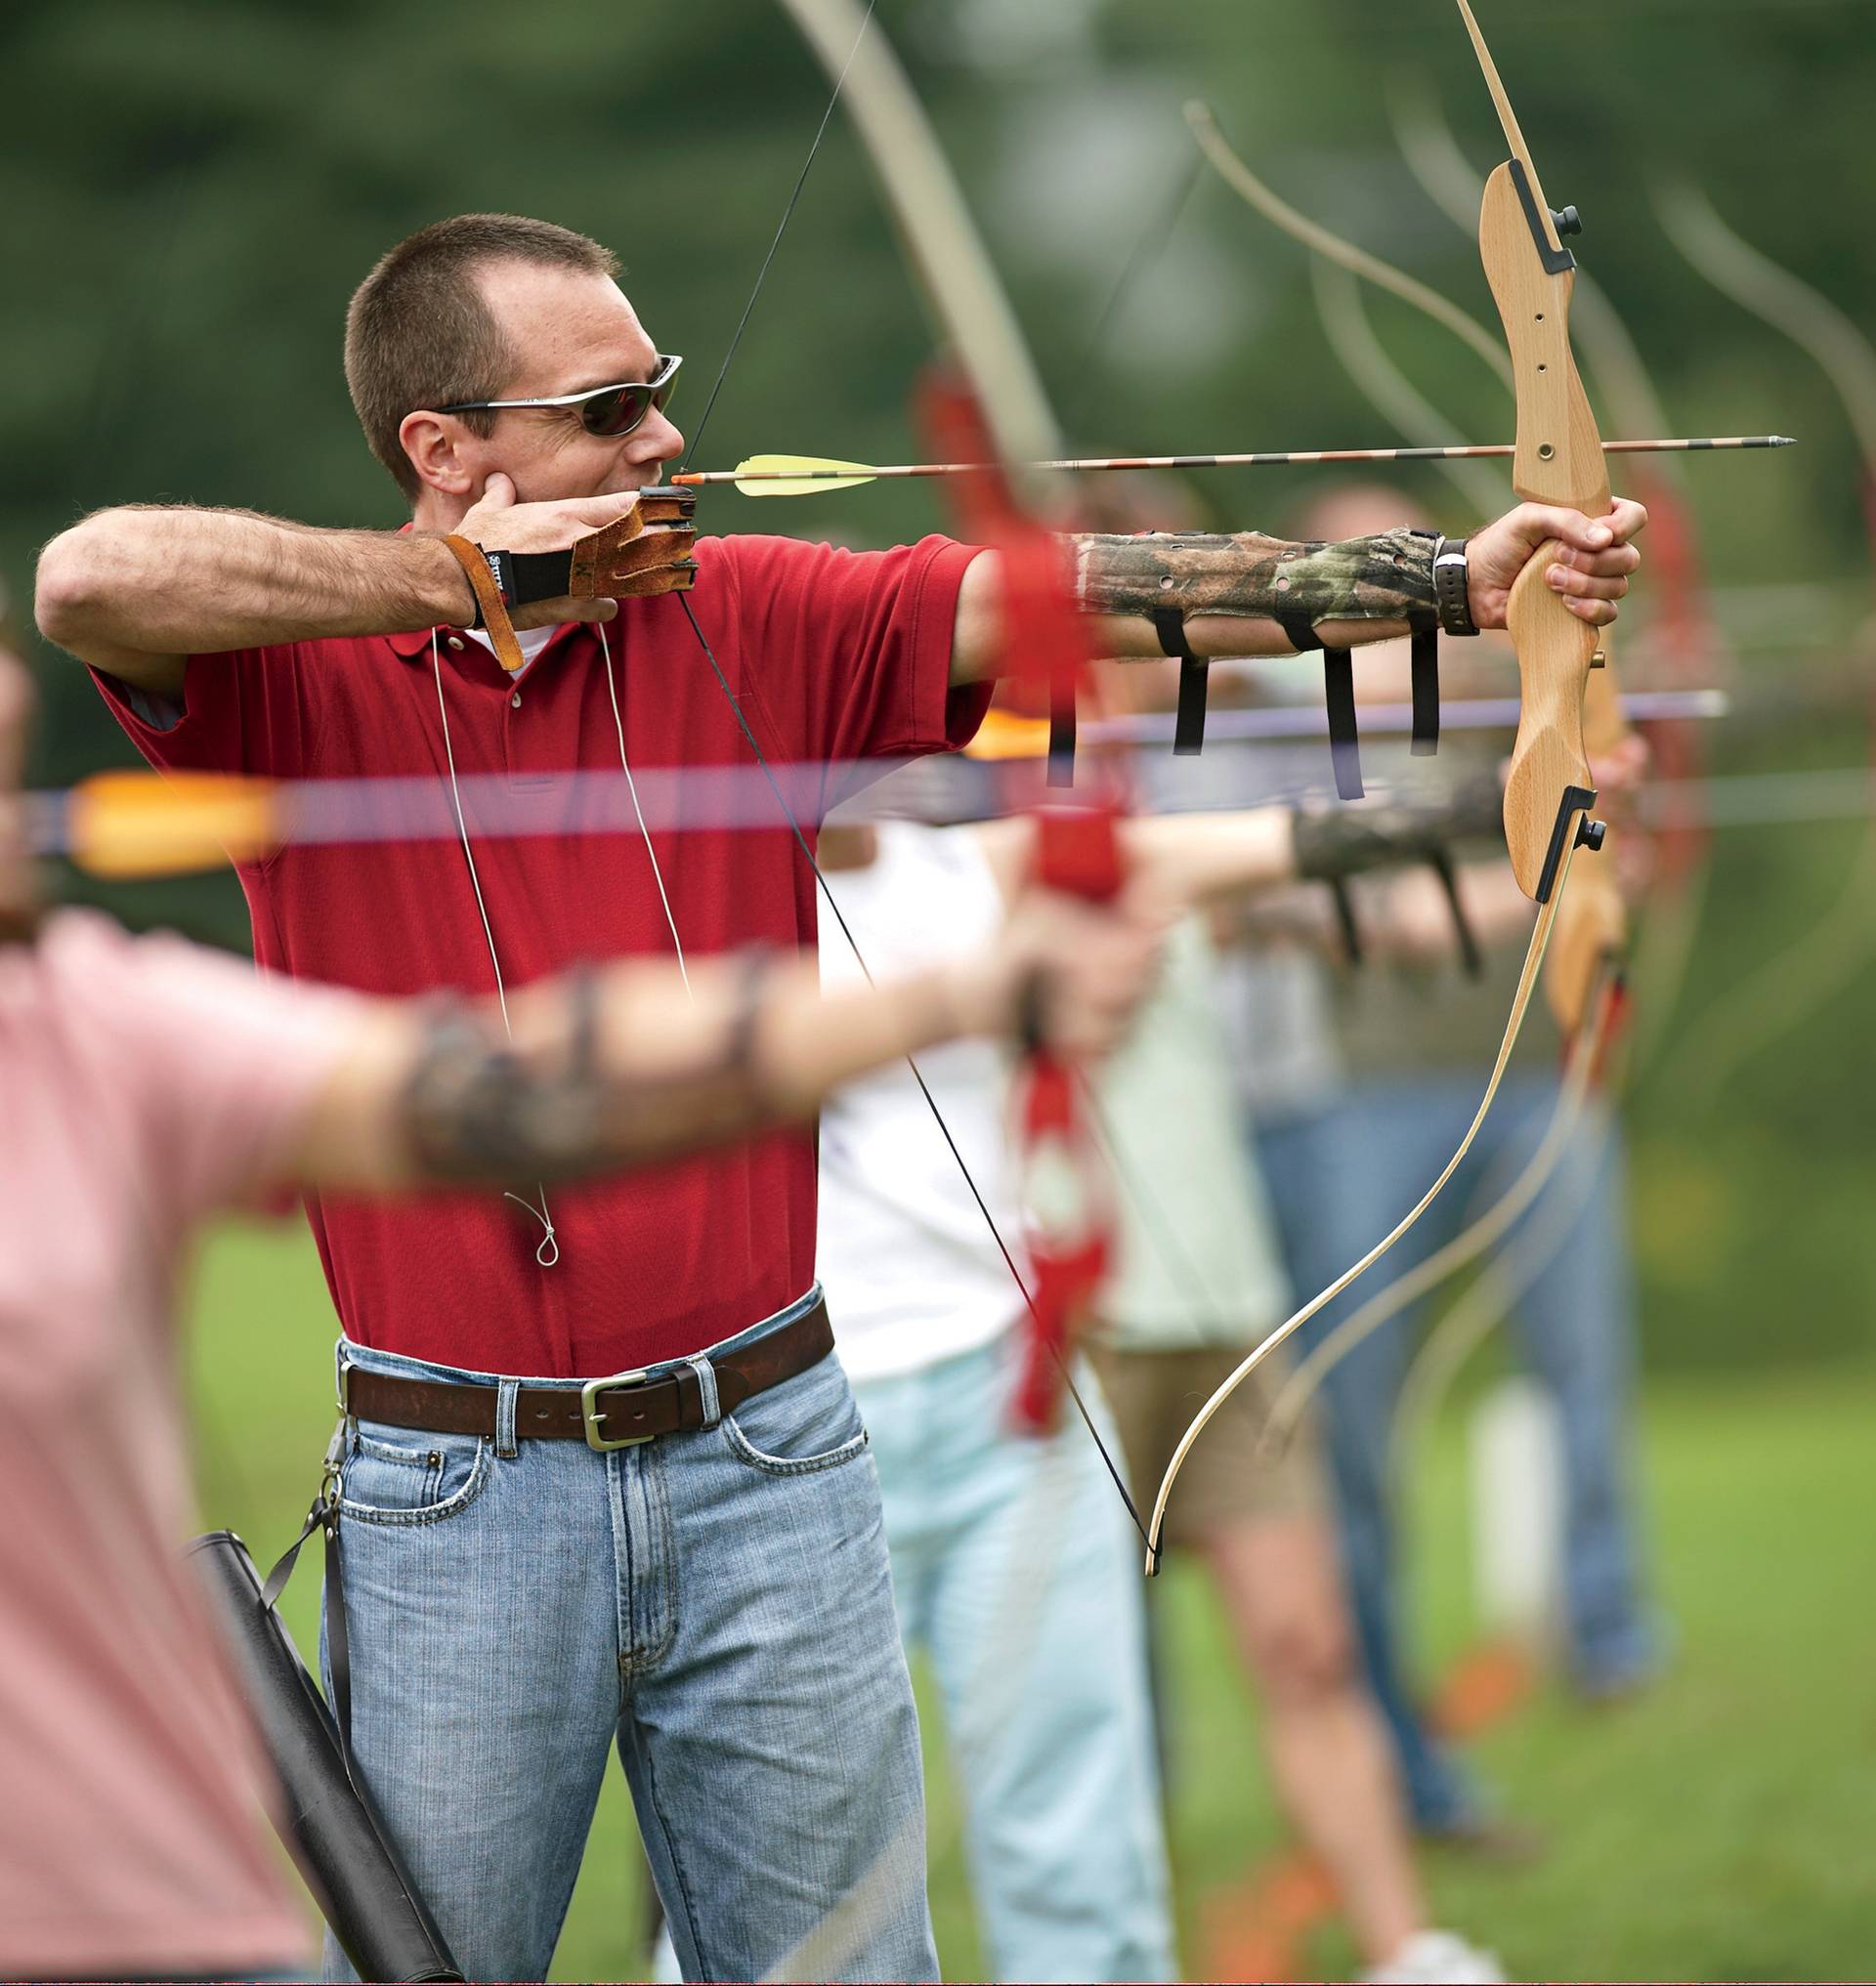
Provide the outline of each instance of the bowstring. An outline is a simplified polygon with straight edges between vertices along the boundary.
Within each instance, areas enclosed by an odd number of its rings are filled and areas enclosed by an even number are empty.
[[[686,596],[677,595],[680,604],[745,739],[753,752],[793,838],[814,876],[821,895],[870,987],[878,985],[799,823]],[[1031,1289],[914,1055],[903,1058],[936,1125],[1033,1320],[1041,1322]],[[1148,1539],[1145,1523],[1115,1459],[1096,1429],[1092,1416],[1066,1361],[1050,1339],[1045,1338],[1062,1379],[1143,1542]]]
[[[782,218],[760,266],[757,276],[723,357],[690,444],[678,468],[686,467],[701,446],[704,433],[786,232],[803,191],[809,174],[833,118],[851,65],[872,20],[877,0],[868,0],[860,27],[784,209]]]
[[[738,725],[771,789],[791,835],[811,870],[820,891],[868,984],[876,983],[810,844],[688,599],[680,593],[679,604]],[[719,396],[744,332],[751,318],[804,188],[809,171],[833,117],[855,56],[871,24],[877,0],[869,0],[861,24],[824,113],[715,380],[686,460],[695,449]],[[945,1118],[914,1058],[905,1058],[929,1112],[1033,1320],[1041,1324],[1033,1294]],[[1142,1542],[1150,1544],[1148,1529],[1118,1463],[1098,1432],[1091,1414],[1063,1354],[1045,1336],[1060,1376]]]

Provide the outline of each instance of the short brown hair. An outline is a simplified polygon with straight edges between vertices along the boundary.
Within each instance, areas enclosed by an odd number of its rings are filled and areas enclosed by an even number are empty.
[[[410,411],[497,396],[514,372],[515,359],[475,280],[478,270],[492,261],[513,260],[618,276],[618,259],[598,241],[549,223],[512,215],[472,213],[433,223],[385,253],[355,293],[348,308],[344,359],[351,398],[371,450],[408,498],[416,499],[421,484],[398,437],[402,421]],[[481,433],[488,433],[493,415],[483,413],[461,416]]]

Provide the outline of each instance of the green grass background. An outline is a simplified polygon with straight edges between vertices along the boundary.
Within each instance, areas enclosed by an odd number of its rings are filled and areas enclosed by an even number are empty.
[[[1876,1791],[1871,1434],[1876,1370],[1858,1356],[1780,1371],[1673,1373],[1651,1379],[1643,1407],[1644,1475],[1658,1585],[1678,1638],[1673,1670],[1646,1698],[1595,1711],[1549,1692],[1478,1745],[1475,1754],[1514,1812],[1543,1830],[1549,1852],[1529,1869],[1483,1868],[1438,1852],[1426,1861],[1438,1916],[1500,1950],[1515,1975],[1565,1978],[1708,1979],[1869,1977],[1876,1966],[1876,1879],[1869,1848]],[[262,1562],[286,1543],[311,1494],[331,1418],[331,1315],[309,1238],[292,1223],[227,1226],[204,1247],[192,1302],[191,1353],[205,1520],[240,1530]],[[1235,1675],[1218,1616],[1202,1582],[1177,1565],[1160,1586],[1171,1721],[1172,1841],[1189,1968],[1204,1903],[1285,1842],[1260,1765],[1256,1709]],[[610,1777],[555,1966],[559,1979],[639,1977],[642,1910],[628,1802],[616,1770]],[[1455,1413],[1430,1443],[1417,1487],[1413,1592],[1429,1670],[1459,1653],[1470,1635],[1462,1432]],[[963,1869],[959,1797],[928,1717],[933,1909],[948,1977],[973,1977],[982,1963]],[[317,1568],[287,1593],[286,1614],[304,1649],[314,1646]],[[1329,1974],[1354,1969],[1353,1949],[1333,1929],[1317,1938],[1310,1961]]]

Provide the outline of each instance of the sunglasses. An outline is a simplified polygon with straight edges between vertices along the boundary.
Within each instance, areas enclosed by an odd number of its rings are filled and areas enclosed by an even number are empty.
[[[543,398],[493,400],[455,403],[437,409],[440,413],[458,414],[470,411],[560,407],[578,408],[578,417],[585,431],[597,437],[619,438],[634,431],[654,407],[661,412],[670,401],[682,357],[660,354],[653,377],[647,381],[616,383],[573,394]]]

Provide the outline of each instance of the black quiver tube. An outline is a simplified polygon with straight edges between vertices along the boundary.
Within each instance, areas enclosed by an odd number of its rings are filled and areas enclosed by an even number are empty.
[[[381,1981],[460,1981],[465,1977],[424,1903],[367,1793],[349,1777],[334,1717],[276,1610],[264,1604],[261,1579],[243,1542],[233,1532],[219,1530],[193,1541],[189,1549],[209,1599],[211,1611],[235,1660],[236,1676],[280,1788],[277,1824],[281,1839],[361,1978]]]

